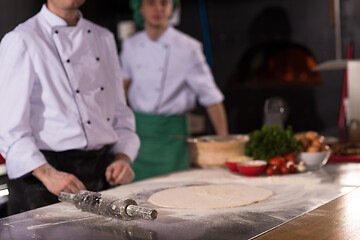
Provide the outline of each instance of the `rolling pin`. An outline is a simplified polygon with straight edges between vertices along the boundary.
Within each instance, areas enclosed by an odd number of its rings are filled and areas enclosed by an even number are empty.
[[[102,197],[100,193],[84,190],[82,190],[75,194],[64,192],[60,192],[58,196],[59,201],[73,203],[75,206],[83,211],[89,212],[104,216],[112,217],[124,220],[130,220],[135,218],[140,217],[147,220],[152,220],[156,219],[158,214],[156,210],[138,206],[135,200],[131,199],[116,199],[106,198]]]

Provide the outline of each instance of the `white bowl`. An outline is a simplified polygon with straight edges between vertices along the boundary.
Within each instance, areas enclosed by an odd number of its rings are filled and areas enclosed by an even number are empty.
[[[302,152],[298,154],[297,159],[298,161],[302,161],[301,160],[305,163],[307,171],[308,170],[317,170],[319,169],[326,164],[331,154],[331,150],[327,151],[317,152]]]

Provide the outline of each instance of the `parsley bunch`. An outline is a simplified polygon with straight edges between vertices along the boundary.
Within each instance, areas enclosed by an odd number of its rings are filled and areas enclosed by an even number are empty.
[[[291,126],[289,126],[285,129],[278,125],[271,126],[269,125],[264,125],[260,130],[256,130],[250,133],[249,136],[250,140],[247,144],[245,150],[245,154],[259,160],[268,160],[273,157],[278,156],[282,156],[287,153],[292,152],[298,152],[301,147],[301,143],[293,138],[293,132]]]

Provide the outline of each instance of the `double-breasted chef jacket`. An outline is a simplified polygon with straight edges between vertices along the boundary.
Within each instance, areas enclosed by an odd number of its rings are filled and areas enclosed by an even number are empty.
[[[44,3],[40,12],[4,37],[0,46],[0,114],[0,152],[6,159],[6,167],[10,178],[18,178],[47,162],[39,150],[64,151],[71,149],[94,150],[99,149],[106,145],[114,144],[112,151],[116,153],[120,152],[129,156],[132,160],[136,157],[139,146],[139,139],[135,132],[135,123],[132,111],[127,107],[123,91],[122,76],[113,34],[107,30],[83,18],[79,11],[79,20],[76,26],[68,26],[64,20],[48,10]]]
[[[223,101],[224,97],[216,85],[213,76],[202,51],[202,46],[200,42],[172,27],[168,27],[158,40],[154,41],[150,39],[145,31],[140,32],[123,42],[122,51],[120,56],[124,79],[131,80],[128,96],[129,104],[134,111],[151,114],[174,115],[179,115],[187,113],[195,108],[197,99],[202,106],[207,107]]]

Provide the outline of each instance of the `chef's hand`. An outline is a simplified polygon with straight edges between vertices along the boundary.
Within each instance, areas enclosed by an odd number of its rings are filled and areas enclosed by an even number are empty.
[[[32,174],[40,180],[50,192],[57,195],[62,191],[72,193],[76,193],[82,190],[86,190],[84,184],[75,176],[71,174],[57,170],[49,164],[47,163],[33,170]]]
[[[120,153],[115,155],[115,161],[108,166],[105,173],[106,177],[106,179],[109,183],[110,185],[125,184],[129,183],[134,179],[135,175],[131,167],[131,163],[130,158],[125,155]]]

